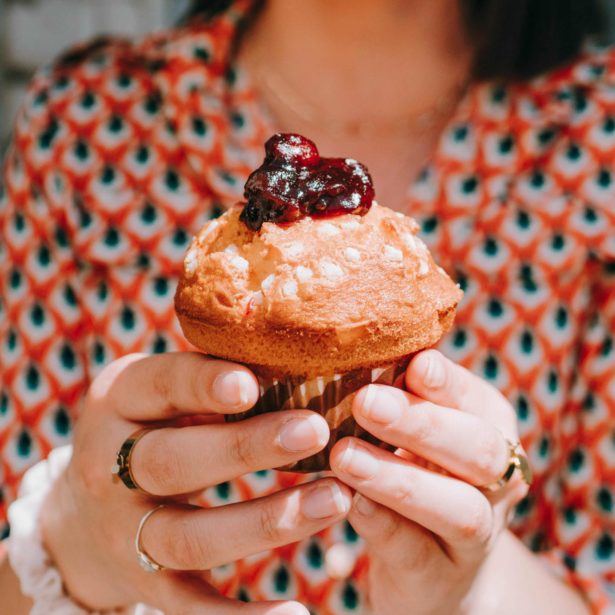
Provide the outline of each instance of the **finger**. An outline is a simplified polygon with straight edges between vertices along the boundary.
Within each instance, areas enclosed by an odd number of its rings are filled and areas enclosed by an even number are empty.
[[[353,403],[353,413],[358,423],[369,432],[389,444],[416,454],[436,464],[451,473],[477,486],[489,485],[501,478],[509,464],[509,447],[503,434],[490,423],[474,415],[440,406],[398,389],[382,385],[370,385],[359,392]]]
[[[112,409],[125,418],[134,421],[145,421],[167,419],[181,415],[205,413],[234,413],[247,410],[257,401],[259,392],[258,384],[253,374],[246,368],[237,364],[211,358],[199,353],[181,353],[177,352],[150,356],[141,354],[128,355],[108,366],[93,383],[89,393],[89,400],[104,410]]]
[[[209,509],[165,507],[151,516],[143,530],[142,541],[145,550],[156,561],[168,568],[179,570],[207,570],[220,565],[241,559],[247,556],[301,540],[316,533],[344,517],[350,508],[351,494],[348,488],[331,479],[325,479],[251,501]]]
[[[205,425],[179,428],[163,428],[149,431],[135,444],[131,458],[131,471],[138,485],[151,495],[166,496],[190,493],[234,478],[255,471],[283,466],[320,451],[326,444],[329,438],[329,429],[326,421],[321,415],[308,411],[290,411],[269,413],[234,423]]]
[[[342,481],[369,498],[393,510],[437,535],[453,549],[471,553],[482,552],[492,533],[493,525],[493,514],[490,503],[482,493],[465,482],[418,467],[392,454],[355,438],[345,438],[336,444],[332,451],[330,459],[332,468]]]
[[[201,615],[205,613],[214,613],[218,615],[234,615],[238,614],[247,615],[309,615],[308,610],[297,602],[260,602],[246,603],[224,597],[217,593],[211,586],[195,575],[172,573],[159,574],[156,578],[156,583],[151,585],[151,597],[147,602],[164,610],[165,615]]]
[[[383,560],[391,567],[417,571],[428,577],[432,569],[437,568],[441,575],[444,571],[442,567],[451,564],[445,552],[431,533],[419,525],[403,517],[396,512],[371,500],[360,493],[355,493],[348,520],[357,533],[362,537],[371,556]]]
[[[471,372],[449,360],[436,350],[426,350],[416,355],[410,363],[406,372],[406,388],[420,397],[437,404],[454,408],[473,414],[495,424],[505,433],[516,434],[516,419],[513,409],[505,398],[492,386]]]

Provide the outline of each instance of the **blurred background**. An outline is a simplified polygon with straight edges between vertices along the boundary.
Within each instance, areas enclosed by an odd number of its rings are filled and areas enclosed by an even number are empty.
[[[0,147],[6,140],[14,115],[33,70],[53,58],[63,49],[72,43],[86,39],[101,33],[115,33],[135,36],[164,27],[174,22],[187,6],[189,0],[0,0]]]
[[[0,151],[7,138],[14,115],[33,70],[51,59],[71,43],[89,38],[100,33],[116,33],[135,36],[172,24],[185,9],[190,0],[0,0]],[[610,12],[610,22],[611,40],[615,40],[615,0],[604,0]]]

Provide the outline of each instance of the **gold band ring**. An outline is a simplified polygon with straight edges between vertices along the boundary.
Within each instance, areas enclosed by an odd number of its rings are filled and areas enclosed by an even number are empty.
[[[532,471],[528,459],[521,446],[520,442],[512,442],[506,438],[506,443],[509,450],[509,457],[506,468],[498,480],[492,483],[483,487],[484,490],[492,492],[498,491],[508,483],[514,474],[516,470],[519,470],[523,482],[530,486],[532,482]]]
[[[147,429],[141,429],[133,434],[123,442],[117,455],[115,464],[112,469],[112,473],[115,479],[119,478],[129,489],[138,491],[145,494],[150,495],[143,489],[139,485],[136,481],[132,473],[131,466],[131,456],[137,442],[145,435],[152,430]]]
[[[140,566],[147,572],[158,572],[166,568],[154,560],[145,550],[142,544],[141,536],[144,527],[148,519],[156,512],[165,507],[164,504],[156,507],[146,513],[140,520],[136,534],[135,541],[135,548]]]

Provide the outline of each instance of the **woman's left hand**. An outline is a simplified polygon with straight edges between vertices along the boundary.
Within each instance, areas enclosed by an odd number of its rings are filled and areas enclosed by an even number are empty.
[[[495,492],[483,488],[497,482],[509,466],[511,453],[509,444],[518,442],[515,412],[509,403],[495,388],[434,350],[427,350],[413,358],[406,373],[406,387],[412,393],[386,386],[371,385],[358,394],[353,407],[354,416],[362,428],[399,449],[393,454],[354,438],[347,438],[339,442],[332,451],[331,466],[340,479],[358,492],[348,520],[366,542],[370,560],[368,595],[372,611],[377,615],[448,615],[480,612],[477,607],[483,600],[479,572],[489,565],[489,556],[496,546],[513,506],[524,497],[528,488],[517,469],[509,481]]]

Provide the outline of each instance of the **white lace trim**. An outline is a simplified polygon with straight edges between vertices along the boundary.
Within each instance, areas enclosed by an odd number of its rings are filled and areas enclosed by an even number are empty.
[[[43,544],[39,518],[40,509],[53,483],[69,463],[72,453],[72,445],[54,449],[47,459],[36,464],[25,474],[19,490],[19,497],[9,508],[8,514],[11,531],[8,541],[8,556],[12,567],[20,582],[22,592],[33,600],[34,605],[29,615],[112,615],[164,615],[159,611],[142,604],[127,609],[101,612],[97,611],[86,611],[69,598],[64,591],[62,579],[59,572],[54,566]]]

